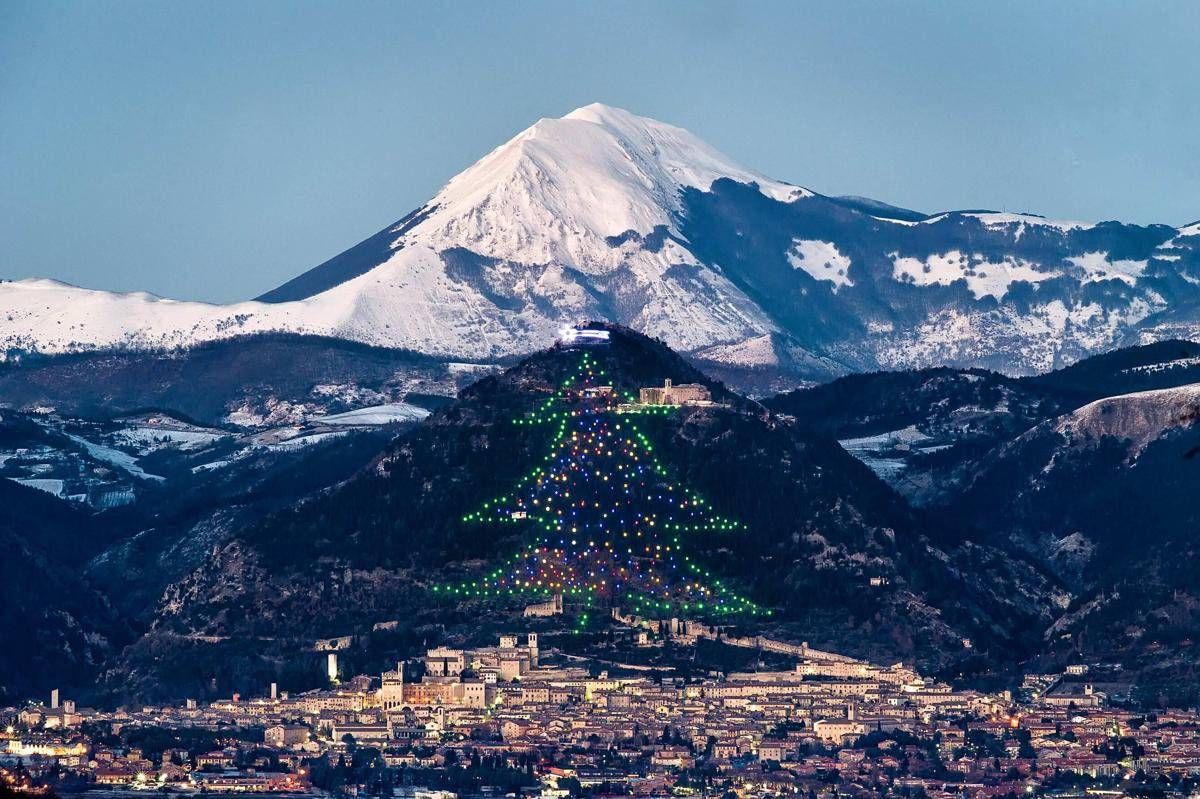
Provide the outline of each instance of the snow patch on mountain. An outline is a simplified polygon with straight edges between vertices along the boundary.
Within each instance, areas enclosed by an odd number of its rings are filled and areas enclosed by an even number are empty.
[[[69,439],[79,446],[92,458],[120,469],[132,476],[140,479],[161,482],[164,478],[158,475],[147,473],[138,463],[135,457],[112,447],[90,441],[80,436],[71,434],[64,434]]]
[[[840,287],[854,285],[849,276],[850,259],[839,252],[834,243],[815,240],[796,240],[786,256],[792,267],[804,271],[816,280],[832,282],[834,292]]]
[[[217,430],[207,430],[199,428],[189,429],[175,429],[152,425],[132,424],[113,433],[113,440],[120,445],[136,449],[142,455],[162,449],[172,448],[184,451],[201,449],[230,434]]]
[[[1148,264],[1148,260],[1134,260],[1126,259],[1110,260],[1108,252],[1086,252],[1080,256],[1067,257],[1067,261],[1083,270],[1084,274],[1083,283],[1098,282],[1108,280],[1118,280],[1132,286],[1143,274]]]
[[[1072,230],[1087,229],[1094,227],[1091,223],[1061,220],[1052,220],[1037,215],[993,212],[962,213],[963,216],[979,219],[987,228],[994,230],[1012,230],[1014,242],[1020,239],[1028,227],[1049,228],[1064,234]]]
[[[63,479],[49,478],[33,478],[11,477],[6,478],[21,485],[43,491],[57,497],[63,496],[65,483]]]
[[[926,318],[909,328],[876,335],[873,339],[874,353],[881,367],[887,369],[908,369],[956,363],[979,363],[999,371],[1011,368],[1008,352],[1020,352],[1025,366],[1034,373],[1045,372],[1068,364],[1090,353],[1110,348],[1126,330],[1159,309],[1139,297],[1127,304],[1110,310],[1095,301],[1069,305],[1058,299],[1020,309],[1005,305],[989,309],[943,309],[929,313]]]
[[[767,334],[751,338],[738,342],[710,347],[696,351],[694,355],[701,360],[728,365],[753,366],[767,367],[779,365],[779,357],[771,336]]]
[[[318,417],[311,420],[315,424],[342,427],[378,426],[400,422],[420,421],[429,416],[430,411],[407,403],[390,403],[381,405],[365,407],[346,412]]]
[[[943,254],[934,254],[924,258],[902,257],[896,252],[891,253],[894,279],[920,286],[936,285],[947,286],[962,280],[977,300],[989,296],[999,300],[1004,297],[1012,283],[1019,281],[1036,283],[1056,277],[1055,273],[1041,271],[1031,262],[1009,256],[995,262],[986,260],[982,255],[964,253],[959,250],[952,250]]]
[[[914,424],[903,428],[869,436],[838,440],[840,446],[874,472],[883,480],[892,484],[908,469],[907,455],[913,451],[932,452],[946,448],[945,445],[925,445],[932,437],[920,431]]]

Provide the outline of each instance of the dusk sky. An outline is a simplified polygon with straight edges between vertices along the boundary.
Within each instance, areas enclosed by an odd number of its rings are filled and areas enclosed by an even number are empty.
[[[1034,212],[1058,218],[1184,224],[1200,218],[1200,3],[752,3],[481,3],[125,2],[113,4],[5,0],[0,6],[0,278],[43,276],[91,287],[223,302],[252,297],[336,254],[419,206],[453,175],[531,123],[598,100],[687,128],[749,167],[822,193],[864,195],[927,212],[961,207]]]

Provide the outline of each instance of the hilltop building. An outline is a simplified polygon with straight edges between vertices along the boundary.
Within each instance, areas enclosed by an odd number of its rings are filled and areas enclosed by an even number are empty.
[[[556,593],[551,599],[544,602],[531,604],[525,607],[523,613],[523,617],[549,617],[557,615],[561,615],[564,611],[562,593]]]
[[[713,405],[710,392],[704,385],[694,383],[674,385],[670,379],[666,379],[662,387],[642,387],[639,392],[639,403],[645,405],[693,406],[697,405]]]
[[[428,650],[424,658],[425,676],[420,683],[404,683],[404,663],[398,663],[396,669],[383,673],[378,696],[380,705],[386,711],[417,707],[447,707],[486,708],[493,700],[499,684],[511,683],[538,667],[539,649],[537,633],[528,633],[524,644],[520,644],[518,635],[506,634],[500,636],[498,646],[461,649],[438,647]],[[557,607],[561,613],[561,597],[544,604]]]

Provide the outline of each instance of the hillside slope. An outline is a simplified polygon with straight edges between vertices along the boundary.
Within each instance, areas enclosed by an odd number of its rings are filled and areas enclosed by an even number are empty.
[[[1041,424],[991,453],[976,467],[961,495],[944,509],[952,519],[985,518],[993,540],[1017,547],[1055,573],[1077,597],[1066,611],[1045,633],[1043,667],[1081,660],[1114,660],[1142,673],[1139,683],[1146,698],[1187,705],[1200,696],[1200,678],[1191,649],[1200,632],[1200,602],[1196,531],[1200,522],[1195,495],[1200,478],[1200,384],[1104,398]]]
[[[0,703],[8,704],[54,687],[76,685],[94,675],[134,634],[110,603],[80,575],[87,560],[115,537],[115,532],[104,521],[90,518],[88,513],[31,488],[0,479],[0,605],[0,627],[4,632],[4,646],[0,648]]]
[[[521,546],[520,530],[506,536],[462,522],[464,515],[484,501],[510,490],[517,476],[541,463],[549,445],[544,429],[519,423],[575,368],[581,352],[559,347],[533,356],[500,376],[485,378],[392,445],[368,471],[298,507],[245,530],[166,594],[149,635],[128,651],[113,676],[116,689],[137,693],[181,687],[203,692],[213,677],[223,687],[276,674],[317,635],[370,635],[376,623],[390,622],[395,635],[420,635],[419,630],[468,625],[481,614],[474,604],[439,600],[432,589],[445,580],[470,579]],[[735,533],[688,538],[697,561],[775,614],[766,624],[781,634],[872,657],[915,660],[932,669],[963,659],[963,637],[1004,660],[1036,642],[1028,634],[1052,620],[1055,587],[1032,567],[993,548],[964,544],[947,551],[933,546],[924,532],[928,522],[829,439],[805,436],[771,418],[759,407],[707,380],[664,345],[615,327],[609,345],[589,350],[620,390],[672,380],[706,382],[726,408],[685,408],[676,413],[625,417],[642,431],[675,482],[698,491],[718,513],[738,516],[746,528]],[[150,669],[168,681],[168,688],[146,678]],[[885,578],[885,585],[870,587],[871,577]]]

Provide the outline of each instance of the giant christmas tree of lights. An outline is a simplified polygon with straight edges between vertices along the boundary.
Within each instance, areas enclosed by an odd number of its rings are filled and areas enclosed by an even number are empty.
[[[511,493],[495,498],[462,519],[465,524],[520,525],[528,534],[528,545],[477,581],[435,587],[436,592],[454,598],[560,595],[583,604],[606,603],[653,616],[667,612],[694,612],[701,615],[770,613],[732,591],[686,554],[689,535],[735,531],[743,525],[715,513],[702,497],[669,481],[667,469],[655,457],[651,443],[633,422],[638,413],[670,413],[662,406],[617,405],[618,396],[604,382],[606,375],[589,353],[583,352],[576,373],[533,412],[515,423],[547,426],[553,431],[551,449],[541,464],[519,480]]]

